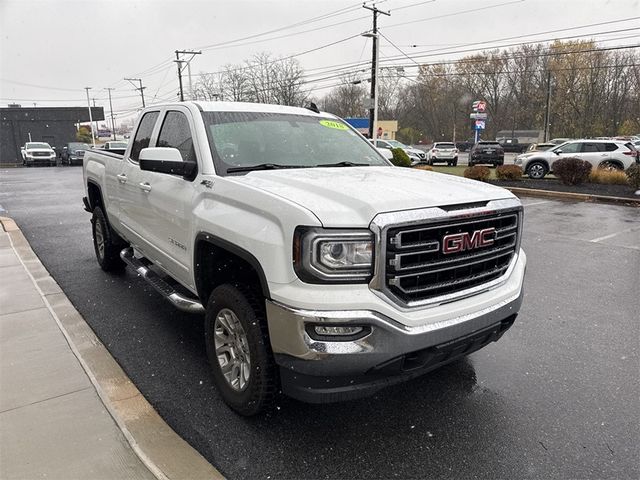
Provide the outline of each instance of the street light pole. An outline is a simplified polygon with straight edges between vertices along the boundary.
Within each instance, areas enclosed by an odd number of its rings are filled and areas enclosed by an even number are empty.
[[[89,94],[89,90],[93,87],[84,87],[86,91],[88,107],[89,112],[90,126],[92,142],[93,147],[95,148],[95,139],[93,129],[93,123],[91,107],[90,99]]]
[[[108,87],[104,89],[108,91],[110,109],[110,113],[112,124],[112,128],[113,138],[114,142],[116,140],[115,123],[113,113],[112,101],[111,94],[111,90],[114,90],[114,88],[110,88]]]

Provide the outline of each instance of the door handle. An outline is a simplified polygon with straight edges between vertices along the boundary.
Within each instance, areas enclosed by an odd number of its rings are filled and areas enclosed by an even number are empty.
[[[126,174],[118,174],[116,176],[119,182],[123,184],[126,183],[127,179],[127,178]]]
[[[145,183],[139,183],[139,185],[140,189],[146,192],[150,192],[152,189],[151,185],[147,182],[143,182]]]

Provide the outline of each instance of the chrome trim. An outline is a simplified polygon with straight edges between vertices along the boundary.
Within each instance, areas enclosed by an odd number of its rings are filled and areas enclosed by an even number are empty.
[[[420,307],[441,305],[472,296],[500,286],[510,277],[518,260],[521,240],[521,235],[523,220],[523,208],[521,202],[516,198],[507,198],[488,201],[481,205],[474,204],[468,207],[464,205],[454,205],[379,214],[371,221],[370,228],[374,233],[376,238],[374,254],[374,273],[369,285],[370,289],[379,297],[396,308],[408,310]],[[484,216],[502,213],[512,211],[517,215],[517,238],[513,258],[505,272],[502,276],[492,281],[457,292],[417,301],[405,302],[388,289],[385,281],[387,233],[390,228],[409,227],[445,221],[463,221],[476,216]],[[414,230],[423,230],[422,227]]]

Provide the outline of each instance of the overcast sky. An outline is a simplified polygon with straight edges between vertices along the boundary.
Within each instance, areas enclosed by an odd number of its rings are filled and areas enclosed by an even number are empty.
[[[175,99],[178,88],[174,50],[203,49],[191,64],[192,74],[217,71],[226,63],[239,63],[259,52],[269,52],[278,56],[294,55],[354,36],[337,44],[296,57],[307,72],[317,74],[308,81],[328,76],[322,72],[335,65],[370,60],[372,41],[357,35],[371,28],[371,12],[359,7],[363,3],[350,0],[193,1],[107,0],[63,1],[0,0],[0,105],[19,103],[25,106],[86,106],[85,86],[94,87],[90,94],[108,115],[109,109],[105,87],[114,87],[113,102],[118,119],[133,115],[140,104],[140,96],[123,77],[142,77],[147,102]],[[380,31],[401,50],[410,56],[427,51],[417,61],[428,62],[455,59],[465,54],[458,51],[529,41],[539,41],[578,35],[594,38],[607,46],[640,44],[640,19],[640,0],[436,0],[431,2],[416,0],[386,0],[377,2],[378,8],[391,12],[391,17],[379,16]],[[386,40],[381,40],[381,59],[402,54]],[[320,97],[335,80],[307,84]],[[335,15],[291,28],[280,29],[327,14]],[[242,41],[236,40],[277,29],[274,33]],[[581,26],[610,21],[615,23],[576,29]],[[553,33],[533,35],[553,30],[564,30]],[[631,28],[636,31],[611,32]]]

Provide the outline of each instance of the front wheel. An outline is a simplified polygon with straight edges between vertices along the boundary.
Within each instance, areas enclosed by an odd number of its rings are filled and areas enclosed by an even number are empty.
[[[277,371],[269,342],[264,305],[264,299],[250,289],[229,284],[224,284],[215,288],[211,294],[206,308],[205,325],[205,340],[207,352],[216,385],[225,403],[238,413],[245,416],[252,416],[270,408],[274,403],[279,385]]]
[[[534,179],[541,179],[548,173],[547,167],[543,163],[539,162],[534,162],[528,167],[527,172],[529,178]]]
[[[458,162],[458,157],[455,157],[452,164],[455,168],[456,167]]]
[[[91,221],[94,247],[97,260],[103,271],[118,271],[124,269],[125,265],[124,261],[120,258],[119,254],[124,245],[117,241],[116,235],[112,231],[109,226],[101,207],[95,207],[93,211],[93,216]]]

